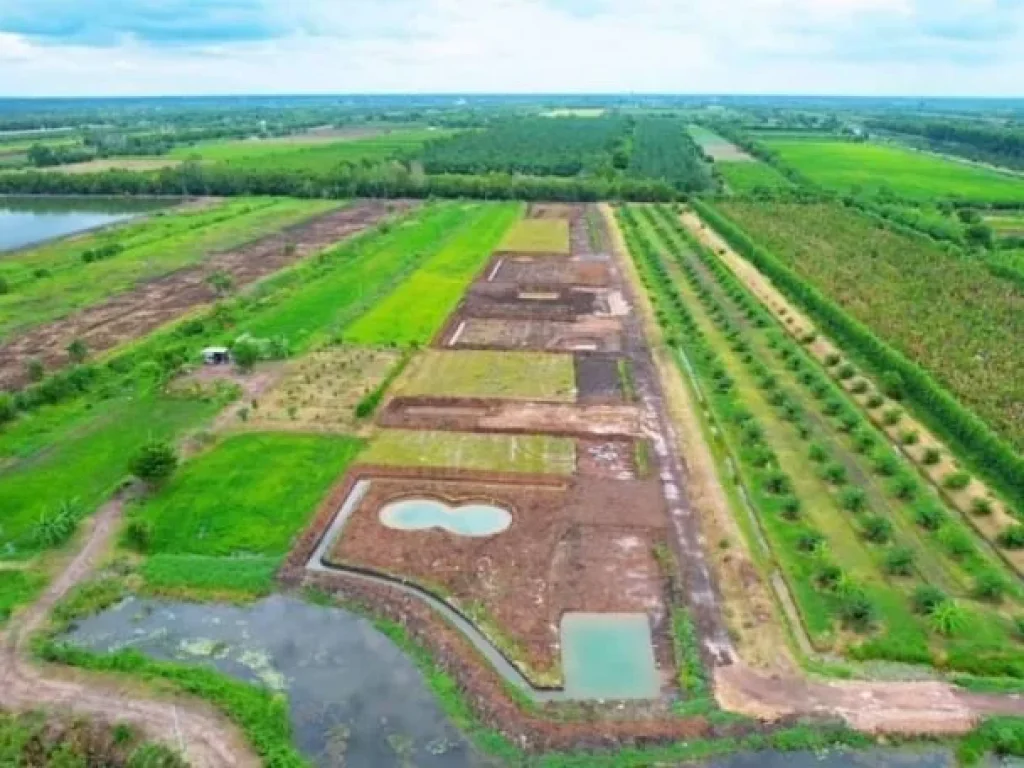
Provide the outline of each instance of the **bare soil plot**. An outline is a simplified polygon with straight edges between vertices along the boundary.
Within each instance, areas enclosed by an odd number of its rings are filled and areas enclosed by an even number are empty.
[[[429,349],[412,361],[404,374],[396,384],[395,393],[410,397],[421,396],[531,400],[573,402],[577,396],[572,356],[531,352],[502,352],[479,350],[458,351]]]
[[[467,294],[462,307],[464,314],[479,317],[521,319],[526,318],[557,320],[571,320],[580,315],[595,314],[608,308],[601,302],[602,294],[597,290],[560,285],[497,283],[478,283],[473,285]]]
[[[715,133],[701,126],[691,125],[688,130],[692,138],[696,141],[703,151],[715,161],[724,163],[733,162],[748,162],[755,159],[731,142]]]
[[[527,216],[532,219],[564,219],[570,221],[584,214],[583,206],[577,204],[536,202],[529,205]]]
[[[66,349],[71,340],[82,339],[91,352],[101,352],[143,335],[199,306],[213,302],[217,297],[207,278],[220,270],[230,275],[236,286],[245,286],[375,224],[397,211],[405,210],[416,204],[408,201],[361,201],[248,245],[213,256],[200,265],[189,267],[140,285],[136,289],[57,321],[38,327],[0,347],[0,388],[14,388],[26,384],[26,361],[38,358],[49,368],[65,364],[68,360]]]
[[[503,432],[525,434],[549,434],[573,436],[607,436],[639,438],[643,436],[640,414],[636,406],[622,405],[586,405],[463,399],[453,398],[417,398],[395,397],[380,415],[377,422],[382,426],[395,428],[475,432]]]
[[[621,322],[615,318],[584,316],[573,322],[525,319],[512,321],[503,319],[468,318],[454,327],[446,345],[455,348],[498,349],[528,349],[565,352],[586,351],[618,352],[622,347],[622,331]]]
[[[575,361],[579,403],[620,403],[627,393],[623,392],[623,377],[630,375],[624,367],[630,365],[626,360],[612,355],[594,354],[582,354],[576,356]]]
[[[504,282],[524,284],[570,284],[582,286],[604,287],[610,284],[610,276],[607,264],[541,257],[511,256],[499,256],[486,272],[489,282]]]
[[[664,671],[672,670],[664,582],[653,554],[654,546],[663,539],[666,523],[656,484],[592,479],[561,489],[472,481],[373,478],[370,489],[348,521],[328,558],[331,563],[363,568],[411,580],[448,600],[469,616],[537,686],[561,685],[559,630],[560,616],[569,611],[646,613],[652,621]],[[454,508],[469,502],[482,502],[510,510],[513,522],[505,532],[485,537],[463,537],[438,529],[399,531],[381,524],[379,512],[386,503],[407,498],[434,498]]]
[[[259,429],[342,432],[351,433],[357,426],[355,408],[361,399],[380,384],[399,361],[401,354],[398,350],[340,346],[319,350],[290,363],[282,379],[274,388],[248,407],[245,426]]]

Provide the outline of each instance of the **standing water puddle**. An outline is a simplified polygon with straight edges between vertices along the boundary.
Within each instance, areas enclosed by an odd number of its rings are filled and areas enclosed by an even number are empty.
[[[98,615],[82,621],[66,639],[97,652],[133,648],[155,658],[191,663],[208,663],[232,677],[264,685],[287,694],[296,747],[319,766],[359,766],[444,768],[489,765],[447,720],[414,664],[367,620],[343,609],[317,606],[290,597],[273,596],[253,605],[242,607],[214,604],[196,604],[132,598]]]
[[[386,526],[394,529],[413,531],[435,528],[439,528],[455,535],[474,537],[490,536],[507,530],[511,523],[511,514],[506,510],[492,505],[480,503],[466,504],[453,508],[442,502],[431,499],[406,499],[387,504],[380,510],[380,520]]]

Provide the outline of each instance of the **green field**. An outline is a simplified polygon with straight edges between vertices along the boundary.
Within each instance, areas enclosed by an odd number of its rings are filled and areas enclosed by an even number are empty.
[[[1024,238],[1024,212],[1014,211],[1008,211],[990,214],[985,214],[983,217],[985,223],[991,227],[997,237],[1019,237]]]
[[[216,252],[236,247],[340,206],[338,201],[312,201],[272,198],[237,198],[208,209],[171,211],[120,227],[81,237],[62,240],[0,259],[0,274],[8,283],[10,292],[0,295],[0,340],[16,332],[62,317],[134,287],[140,283],[199,262]],[[123,249],[112,255],[87,263],[82,258],[85,251],[116,246]]]
[[[0,496],[3,500],[3,517],[0,523],[0,548],[6,549],[7,557],[24,557],[41,549],[33,537],[36,524],[42,514],[54,511],[61,502],[76,500],[84,515],[88,514],[104,501],[127,476],[129,463],[136,449],[150,438],[170,438],[183,430],[196,427],[215,413],[219,406],[215,403],[153,396],[94,402],[87,413],[76,416],[72,410],[61,406],[31,416],[0,432],[0,456],[10,456],[6,463],[0,463]],[[45,447],[37,446],[34,434],[37,430],[46,435]],[[46,417],[52,414],[58,420],[55,424]]]
[[[433,338],[457,304],[469,284],[488,258],[515,218],[521,214],[521,206],[513,203],[478,204],[466,210],[464,223],[446,239],[438,240],[432,247],[433,254],[423,262],[422,266],[346,331],[345,340],[352,343],[373,345],[394,344],[402,345],[425,344]]]
[[[408,396],[517,399],[574,402],[576,395],[573,355],[510,351],[488,351],[431,349],[426,351],[412,363],[397,388],[398,393]]]
[[[575,471],[575,440],[539,435],[510,435],[387,429],[380,431],[360,458],[360,463],[393,466],[449,468],[485,471],[534,473],[570,475]]]
[[[128,521],[140,521],[151,530],[147,551],[155,554],[234,555],[284,555],[296,533],[304,527],[324,495],[362,448],[362,442],[352,438],[314,435],[257,433],[232,436],[186,463],[157,495],[129,511]]]
[[[982,261],[958,258],[925,239],[906,236],[881,228],[869,218],[840,205],[759,204],[725,202],[717,207],[759,243],[880,336],[932,374],[944,386],[1018,447],[1024,447],[1024,410],[1009,405],[1024,402],[1024,344],[1024,314],[1019,287],[991,273]]]
[[[449,131],[419,129],[399,131],[372,137],[326,143],[321,139],[303,145],[298,137],[289,142],[248,140],[213,142],[175,148],[168,157],[181,160],[197,156],[204,162],[224,164],[233,168],[253,170],[300,171],[315,173],[328,172],[339,165],[412,157],[429,141],[451,135]]]
[[[689,134],[705,153],[718,163],[735,163],[750,162],[753,158],[733,143],[705,127],[691,124],[686,128]]]
[[[559,219],[523,219],[510,229],[500,245],[500,250],[511,252],[525,252],[554,253],[567,255],[571,252],[570,243],[569,222]]]
[[[759,189],[778,189],[793,188],[793,183],[776,169],[768,164],[758,160],[752,160],[744,162],[720,162],[715,165],[725,181],[730,191],[739,194],[749,193]]]
[[[955,199],[982,202],[1024,202],[1024,179],[894,146],[837,140],[780,139],[765,137],[760,141],[779,155],[782,161],[813,182],[830,189],[846,192],[880,193],[883,189],[914,200]]]

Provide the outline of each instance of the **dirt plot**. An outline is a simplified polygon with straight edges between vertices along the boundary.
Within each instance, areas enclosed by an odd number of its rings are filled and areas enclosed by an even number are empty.
[[[643,437],[640,413],[636,407],[625,405],[585,405],[443,398],[417,398],[395,397],[379,416],[378,423],[385,427],[408,429],[499,432],[530,434],[537,433],[572,436]]]
[[[488,282],[506,282],[524,284],[568,284],[595,287],[604,287],[609,285],[611,278],[607,264],[596,262],[584,262],[572,260],[518,256],[498,256],[485,272],[488,277]]]
[[[34,329],[0,347],[0,388],[16,388],[27,383],[25,366],[29,359],[40,359],[49,369],[68,362],[66,348],[73,339],[82,339],[92,353],[101,352],[143,335],[199,306],[213,302],[217,296],[206,279],[215,272],[222,271],[230,275],[235,285],[240,287],[254,282],[292,263],[376,224],[394,213],[406,210],[418,204],[411,201],[373,201],[358,202],[236,249],[216,254],[199,265],[182,269],[141,285],[110,300]]]
[[[290,363],[282,380],[262,398],[248,405],[245,426],[261,429],[351,433],[357,426],[354,410],[360,399],[381,383],[402,357],[398,350],[342,346],[322,349]]]
[[[572,220],[584,215],[584,209],[582,205],[559,203],[544,203],[531,203],[527,214],[528,218],[545,219],[563,219]]]
[[[554,284],[502,283],[477,283],[467,292],[462,309],[464,316],[517,319],[528,318],[570,321],[580,315],[611,314],[606,298],[601,291]]]
[[[666,588],[652,550],[664,537],[667,522],[657,483],[612,481],[589,477],[562,490],[481,482],[376,478],[347,523],[328,559],[332,563],[363,568],[409,579],[449,600],[477,622],[536,685],[560,685],[559,619],[566,611],[641,612],[650,616],[659,647],[667,648]],[[402,531],[390,529],[379,522],[379,510],[389,502],[410,497],[438,499],[451,507],[478,501],[497,505],[512,511],[512,525],[504,533],[486,537],[463,537],[439,530]],[[659,653],[666,676],[672,667],[669,653]]]
[[[629,365],[624,359],[620,364],[620,358],[611,355],[591,354],[579,354],[575,359],[578,403],[612,403],[621,402],[626,395],[622,390],[624,370],[621,366]]]
[[[525,319],[514,320],[487,318],[468,318],[453,328],[446,345],[455,348],[498,349],[527,349],[564,352],[587,351],[618,352],[622,347],[622,327],[619,319],[593,316],[584,316],[573,322]]]

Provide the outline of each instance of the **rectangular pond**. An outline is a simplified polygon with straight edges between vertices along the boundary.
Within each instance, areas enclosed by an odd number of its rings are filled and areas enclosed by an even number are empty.
[[[52,239],[66,236],[126,220],[153,210],[168,206],[174,202],[166,199],[13,197],[0,196],[0,253],[20,249]]]

